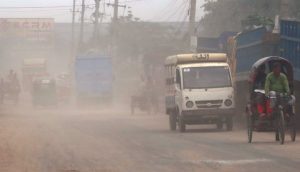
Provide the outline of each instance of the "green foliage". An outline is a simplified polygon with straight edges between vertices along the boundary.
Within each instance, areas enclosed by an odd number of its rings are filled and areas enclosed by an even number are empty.
[[[278,16],[280,11],[280,6],[281,0],[205,0],[204,6],[202,6],[205,13],[204,17],[202,18],[200,22],[204,29],[203,34],[211,36],[216,36],[225,31],[239,31],[243,29],[242,25],[242,21],[247,21],[251,24],[250,20],[254,18],[253,22],[257,24],[268,25],[273,24],[273,20],[277,14]],[[300,17],[300,0],[295,0],[294,6],[290,8],[293,16]]]
[[[242,20],[242,23],[243,29],[250,29],[260,26],[269,26],[273,27],[274,25],[274,21],[271,19],[270,18],[257,15],[252,15],[248,16],[245,20]]]

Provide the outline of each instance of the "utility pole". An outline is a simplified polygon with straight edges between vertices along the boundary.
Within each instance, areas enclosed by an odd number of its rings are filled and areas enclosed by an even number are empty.
[[[292,9],[291,8],[293,7],[293,3],[292,5],[293,1],[291,0],[281,0],[280,8],[280,12],[281,18],[288,18],[292,17],[291,14]]]
[[[114,7],[114,22],[117,22],[118,20],[118,12],[119,4],[119,0],[115,0]]]
[[[190,0],[190,12],[189,23],[190,21],[189,28],[190,36],[195,36],[195,26],[196,10],[196,0]]]
[[[70,55],[71,55],[70,59],[69,70],[71,77],[71,83],[72,87],[71,88],[72,95],[71,99],[73,103],[75,100],[74,96],[75,90],[75,75],[74,71],[75,55],[75,24],[76,4],[76,0],[73,0],[72,17],[72,28],[71,35],[72,33],[71,40],[71,51]]]
[[[114,14],[112,22],[112,48],[114,49],[116,46],[117,35],[118,27],[118,11],[119,7],[127,8],[126,7],[126,5],[119,5],[119,0],[114,0],[114,4],[109,3],[106,5],[111,6],[114,8]]]
[[[98,42],[99,34],[99,25],[100,9],[100,1],[102,0],[95,0],[95,11],[94,15],[95,19],[94,28],[94,35],[93,33],[94,42],[96,43]]]
[[[114,0],[114,4],[108,3],[107,4],[108,6],[112,6],[114,8],[114,12],[113,21],[114,23],[118,22],[118,14],[119,12],[118,11],[119,7],[126,8],[126,5],[119,5],[119,0]]]
[[[84,23],[85,15],[85,0],[82,0],[82,4],[81,17],[81,24],[80,31],[79,42],[79,46],[82,46],[83,45],[84,31],[84,25],[85,21]]]
[[[189,27],[190,44],[190,48],[194,51],[196,49],[195,45],[196,47],[197,41],[195,40],[197,40],[195,28],[196,11],[196,0],[190,0],[190,6]]]
[[[73,4],[72,15],[72,28],[71,35],[72,33],[71,38],[71,54],[70,52],[71,56],[71,63],[73,63],[73,59],[75,55],[75,16],[76,4],[76,0],[73,0]]]

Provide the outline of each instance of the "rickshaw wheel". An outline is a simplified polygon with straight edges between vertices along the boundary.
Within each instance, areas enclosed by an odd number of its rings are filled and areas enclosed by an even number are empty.
[[[285,123],[284,114],[282,110],[281,110],[278,115],[277,119],[277,123],[279,138],[280,144],[284,144],[285,138]]]
[[[289,126],[289,127],[291,139],[292,142],[295,142],[296,138],[296,129],[295,120],[295,116],[293,115],[294,116],[290,116],[289,123],[290,121]]]
[[[247,129],[248,139],[248,143],[252,143],[253,131],[253,122],[254,124],[252,116],[248,114],[247,117]]]

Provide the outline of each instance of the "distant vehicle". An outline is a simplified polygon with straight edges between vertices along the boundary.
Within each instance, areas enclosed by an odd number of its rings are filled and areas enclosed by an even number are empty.
[[[166,87],[167,91],[166,98],[166,113],[169,115],[170,129],[176,131],[177,123],[181,132],[185,132],[186,125],[199,124],[216,124],[218,129],[222,129],[225,122],[227,130],[232,130],[233,126],[233,116],[235,112],[234,89],[232,81],[231,73],[229,64],[227,62],[227,55],[222,53],[208,54],[203,53],[201,54],[182,54],[168,57],[165,62],[166,78]]]
[[[56,84],[55,80],[51,78],[38,78],[33,81],[32,92],[31,90],[32,98],[32,102],[35,107],[38,106],[56,106],[57,104]]]
[[[23,75],[23,89],[27,91],[31,90],[32,88],[32,83],[34,79],[35,78],[47,76],[47,60],[44,58],[25,58],[23,61],[23,65],[22,69]]]
[[[75,66],[75,82],[76,86],[77,98],[78,103],[98,102],[107,103],[111,103],[113,94],[113,70],[112,61],[111,57],[103,55],[96,53],[88,53],[83,55],[79,55],[76,59]]]

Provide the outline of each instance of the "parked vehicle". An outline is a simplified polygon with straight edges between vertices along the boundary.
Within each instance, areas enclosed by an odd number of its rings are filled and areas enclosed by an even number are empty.
[[[83,103],[94,102],[111,103],[113,95],[113,70],[112,61],[111,57],[103,55],[96,53],[89,53],[80,55],[76,58],[75,67],[75,80],[77,96],[77,103]]]
[[[222,129],[225,122],[226,126],[226,129],[230,131],[233,127],[233,116],[235,112],[234,90],[230,68],[229,64],[227,62],[227,55],[222,53],[208,54],[203,53],[201,54],[182,54],[168,57],[165,62],[166,78],[166,113],[169,115],[170,129],[176,131],[177,123],[181,132],[185,132],[186,125],[199,124],[216,124],[218,129]]]
[[[280,57],[272,56],[274,57],[266,57],[259,60],[252,66],[251,73],[249,79],[249,88],[250,86],[249,94],[250,100],[246,108],[247,119],[248,137],[248,142],[251,143],[252,142],[253,132],[255,128],[259,127],[259,125],[263,123],[266,124],[266,123],[270,124],[275,132],[276,140],[283,144],[285,140],[285,133],[286,127],[290,130],[291,136],[291,140],[295,142],[296,134],[296,125],[295,100],[295,96],[289,96],[284,94],[274,93],[269,96],[264,94],[264,89],[255,88],[258,76],[258,70],[262,67],[264,67],[266,73],[270,73],[272,64],[276,62],[280,62],[282,66],[282,70],[287,76],[289,81],[289,85],[292,94],[294,92],[293,81],[294,81],[292,64],[287,60]],[[258,104],[263,104],[265,108],[265,113],[270,113],[268,118],[263,118],[259,115]],[[258,97],[262,97],[263,101],[258,100]]]

